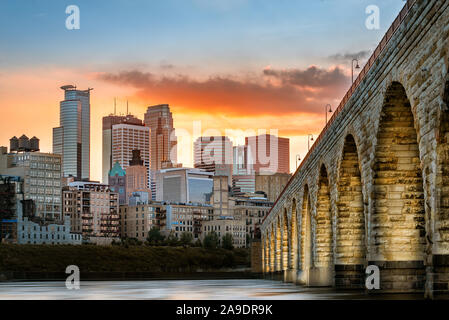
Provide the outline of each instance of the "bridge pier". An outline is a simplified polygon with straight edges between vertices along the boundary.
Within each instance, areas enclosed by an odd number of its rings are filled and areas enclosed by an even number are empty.
[[[308,275],[307,277],[308,272],[305,270],[297,270],[296,278],[296,282],[294,282],[298,285],[304,286],[308,284],[307,283]]]
[[[334,273],[332,268],[330,267],[314,267],[309,269],[308,280],[308,286],[315,287],[328,287],[333,286],[334,282]]]
[[[296,269],[288,269],[284,271],[284,282],[291,283],[296,283],[297,271]]]
[[[368,265],[377,265],[380,270],[380,290],[369,290],[368,293],[424,293],[424,289],[426,280],[426,270],[423,261],[370,261]]]
[[[365,266],[361,264],[355,264],[351,265],[335,265],[335,287],[338,289],[361,289],[365,288]]]
[[[283,281],[284,279],[284,272],[282,271],[274,271],[272,272],[268,272],[264,274],[264,279],[278,281]]]
[[[426,290],[425,293],[426,298],[449,298],[449,255],[433,255],[431,260],[433,265],[427,268]]]
[[[294,283],[298,285],[306,286],[311,287],[330,287],[334,285],[334,272],[332,268],[322,267],[318,268],[314,267],[312,268],[308,268],[304,270],[300,270],[296,271],[295,279]]]

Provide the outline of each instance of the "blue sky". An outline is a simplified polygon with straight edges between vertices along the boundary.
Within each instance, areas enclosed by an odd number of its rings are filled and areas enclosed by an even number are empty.
[[[196,66],[202,68],[207,64],[208,72],[251,69],[270,64],[282,67],[305,67],[311,64],[324,64],[327,55],[373,49],[404,4],[402,0],[327,0],[315,1],[295,0],[168,0],[164,1],[146,0],[80,0],[66,1],[44,0],[2,0],[0,4],[0,67],[5,68],[27,67],[35,64],[107,67],[119,65],[139,65],[174,64],[184,66]],[[366,5],[377,4],[381,11],[381,29],[373,32],[364,27]],[[65,29],[65,7],[72,4],[78,5],[81,12],[81,30],[69,31]]]
[[[59,125],[59,102],[62,98],[61,85],[74,84],[81,88],[93,87],[91,117],[91,170],[94,179],[100,179],[101,173],[101,136],[101,118],[113,111],[112,102],[116,96],[121,112],[129,99],[130,111],[142,118],[148,104],[170,103],[176,129],[190,130],[194,122],[202,121],[202,129],[252,129],[278,129],[281,136],[289,137],[291,150],[290,164],[293,169],[296,153],[305,157],[308,133],[319,134],[324,124],[323,107],[330,102],[335,109],[350,85],[350,64],[353,56],[362,52],[361,67],[405,4],[401,0],[121,0],[0,0],[0,145],[7,145],[11,135],[39,136],[43,151],[51,151],[52,128]],[[81,16],[81,29],[69,31],[65,27],[66,15],[65,10],[68,5],[78,5]],[[374,4],[380,8],[380,30],[369,30],[365,27],[366,7]],[[181,162],[191,166],[191,141],[187,139],[178,146]]]

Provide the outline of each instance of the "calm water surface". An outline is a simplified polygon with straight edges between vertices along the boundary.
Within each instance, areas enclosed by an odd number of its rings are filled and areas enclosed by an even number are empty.
[[[120,299],[151,299],[174,300],[178,299],[193,300],[242,300],[246,299],[251,300],[276,299],[288,300],[345,299],[369,299],[374,298],[363,293],[347,293],[337,292],[327,288],[305,288],[276,281],[253,279],[249,280],[172,280],[130,281],[82,281],[80,290],[67,290],[64,281],[44,282],[6,282],[0,283],[0,299],[17,299],[21,300],[34,299],[48,299],[52,300],[67,299],[105,299],[109,300]],[[391,299],[416,298],[420,297],[389,296],[391,297],[382,296]]]

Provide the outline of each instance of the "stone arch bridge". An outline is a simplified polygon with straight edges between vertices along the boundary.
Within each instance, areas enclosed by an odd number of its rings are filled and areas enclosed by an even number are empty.
[[[262,262],[264,275],[310,286],[334,286],[338,288],[365,288],[365,267],[376,264],[380,270],[381,292],[424,292],[428,296],[448,293],[449,271],[449,0],[409,0],[342,101],[339,107],[287,185],[262,224]]]

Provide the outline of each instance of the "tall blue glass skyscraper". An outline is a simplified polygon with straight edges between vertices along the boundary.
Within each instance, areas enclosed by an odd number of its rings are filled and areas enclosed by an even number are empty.
[[[75,86],[68,85],[60,88],[65,92],[64,100],[60,102],[60,127],[53,128],[53,153],[62,154],[62,165],[64,177],[72,176],[79,180],[88,180],[90,177],[90,91],[93,89],[81,90],[77,90]]]

